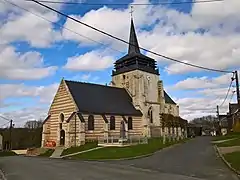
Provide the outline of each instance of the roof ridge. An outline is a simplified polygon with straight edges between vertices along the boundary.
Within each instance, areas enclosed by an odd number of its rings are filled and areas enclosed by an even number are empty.
[[[63,80],[66,82],[70,82],[84,84],[94,85],[99,86],[113,88],[120,89],[124,89],[125,91],[125,88],[118,87],[105,85],[93,83],[85,82],[70,80],[65,80],[67,79]]]

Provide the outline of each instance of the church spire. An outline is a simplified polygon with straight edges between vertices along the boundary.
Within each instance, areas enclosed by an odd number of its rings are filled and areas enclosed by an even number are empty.
[[[130,29],[129,44],[128,53],[124,56],[116,61],[115,64],[115,70],[113,70],[112,75],[113,76],[115,76],[119,74],[123,74],[123,73],[136,70],[140,70],[146,72],[154,74],[159,75],[159,72],[157,68],[156,67],[156,61],[153,59],[144,55],[145,54],[141,54],[136,34],[132,16],[132,7],[131,9],[131,24]]]
[[[133,20],[131,17],[131,23],[130,32],[129,43],[128,54],[136,53],[134,54],[140,54],[140,51],[137,38],[134,25]]]

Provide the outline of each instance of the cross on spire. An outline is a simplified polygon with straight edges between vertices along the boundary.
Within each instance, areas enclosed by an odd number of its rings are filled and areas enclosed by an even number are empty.
[[[133,6],[131,6],[130,15],[131,13],[131,20],[133,18],[133,14],[134,10],[133,12]]]

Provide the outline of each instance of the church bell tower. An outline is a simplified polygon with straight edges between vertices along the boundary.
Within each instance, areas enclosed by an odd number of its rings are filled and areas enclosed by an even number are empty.
[[[140,110],[143,114],[143,126],[156,125],[160,125],[159,114],[160,109],[158,99],[159,91],[158,93],[159,79],[159,71],[156,66],[156,62],[153,58],[148,57],[141,53],[138,42],[133,21],[131,18],[130,32],[128,52],[127,54],[115,62],[114,70],[112,72],[112,80],[111,85],[117,87],[125,88],[128,92],[132,98],[134,107]]]

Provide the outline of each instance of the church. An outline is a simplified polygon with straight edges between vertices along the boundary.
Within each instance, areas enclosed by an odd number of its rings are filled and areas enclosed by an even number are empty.
[[[162,136],[163,132],[172,134],[173,133],[180,135],[184,130],[178,125],[169,127],[163,125],[163,114],[169,114],[173,117],[179,117],[179,107],[171,98],[163,88],[163,81],[160,80],[159,70],[157,69],[155,60],[142,54],[140,50],[133,21],[131,19],[128,53],[123,57],[116,61],[112,73],[112,80],[109,85],[103,85],[73,81],[62,79],[48,112],[48,115],[44,121],[43,125],[42,140],[42,147],[53,146],[61,146],[68,147],[81,145],[90,140],[96,140],[100,137],[120,137],[120,129],[124,129],[124,135],[127,139],[130,136],[142,136],[153,137]]]

